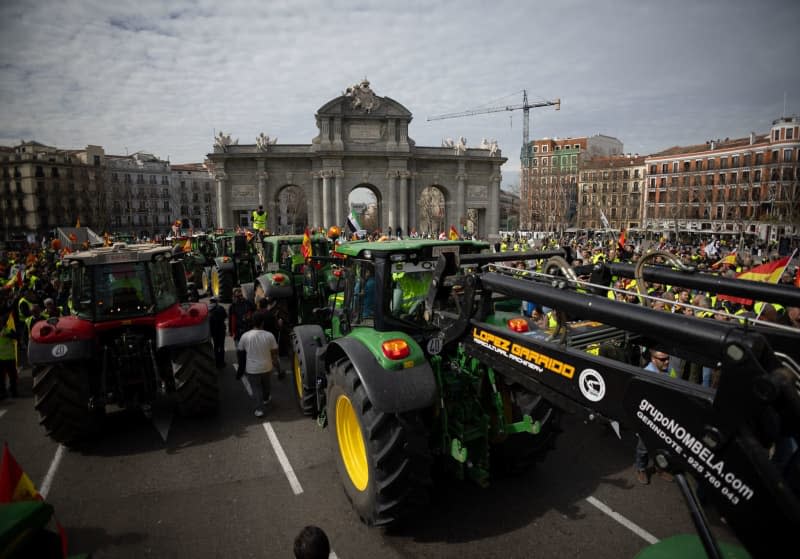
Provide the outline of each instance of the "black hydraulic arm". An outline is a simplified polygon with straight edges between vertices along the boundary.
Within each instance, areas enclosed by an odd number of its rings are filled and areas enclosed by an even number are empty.
[[[800,306],[800,290],[792,286],[779,285],[762,282],[718,276],[694,271],[679,271],[663,266],[643,266],[643,277],[646,281],[686,287],[714,293],[720,293],[752,299],[758,301],[774,302],[787,306]],[[635,265],[611,262],[597,265],[594,269],[601,275],[593,276],[593,284],[601,282],[594,279],[605,278],[605,284],[610,283],[611,276],[619,276],[629,278],[635,278]]]
[[[800,527],[800,502],[782,474],[770,460],[769,447],[785,435],[800,437],[800,398],[796,387],[797,372],[788,368],[772,351],[764,336],[731,323],[723,323],[660,312],[594,295],[578,293],[490,272],[479,275],[481,292],[497,292],[559,308],[578,318],[589,318],[650,337],[679,354],[704,354],[707,362],[716,361],[723,371],[717,391],[561,345],[533,335],[520,334],[473,318],[462,343],[466,352],[508,378],[572,411],[584,410],[616,420],[638,432],[660,465],[676,473],[690,473],[697,479],[745,546],[756,556],[767,556],[794,545],[794,535]]]

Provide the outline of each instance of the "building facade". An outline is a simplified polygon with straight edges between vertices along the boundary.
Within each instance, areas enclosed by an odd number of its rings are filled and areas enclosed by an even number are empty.
[[[189,222],[194,229],[210,229],[216,227],[216,213],[214,177],[207,165],[199,163],[192,163],[188,164],[171,164],[171,219],[173,223],[177,218],[185,223]]]
[[[262,133],[254,144],[244,145],[221,133],[216,139],[213,153],[208,154],[215,171],[218,225],[224,227],[249,223],[250,212],[261,203],[269,213],[268,228],[272,230],[290,229],[306,225],[328,227],[332,225],[344,226],[353,204],[367,203],[361,199],[353,199],[354,190],[369,193],[375,205],[374,227],[382,231],[400,229],[404,235],[412,229],[420,230],[422,221],[419,201],[434,198],[444,204],[444,217],[436,222],[451,225],[485,238],[499,230],[499,196],[502,164],[506,161],[498,150],[468,148],[462,143],[446,147],[420,147],[409,137],[410,111],[393,99],[376,95],[365,80],[347,89],[345,93],[321,106],[315,116],[319,133],[309,144],[289,145],[278,144]],[[431,189],[436,192],[433,197],[427,195]]]
[[[603,135],[596,135],[591,137],[567,138],[546,138],[534,140],[530,143],[522,160],[524,164],[521,175],[521,229],[558,233],[576,225],[578,205],[578,180],[582,162],[586,159],[602,156],[620,155],[624,144],[615,138]]]
[[[601,230],[608,228],[618,230],[640,228],[642,221],[642,205],[646,181],[645,174],[646,170],[645,157],[636,155],[622,155],[607,157],[600,156],[583,160],[578,187],[578,213],[576,227],[583,229]]]
[[[166,232],[174,221],[170,187],[170,163],[148,153],[138,152],[127,156],[106,155],[106,166],[108,181],[106,186],[107,196],[107,204],[110,214],[110,223],[107,229],[113,232],[132,232],[139,236],[149,237]]]
[[[747,138],[708,141],[704,144],[672,148],[646,158],[648,174],[643,213],[645,228],[649,230],[673,231],[677,234],[694,232],[738,236],[752,235],[766,241],[800,233],[800,164],[800,120],[797,116],[774,120],[768,134],[751,133]]]
[[[0,228],[7,239],[17,235],[32,233],[40,234],[61,226],[73,226],[80,220],[81,224],[96,226],[105,220],[105,168],[103,164],[104,153],[101,147],[91,145],[82,150],[64,150],[34,142],[23,142],[17,146],[0,150],[0,165],[2,172],[0,183]]]

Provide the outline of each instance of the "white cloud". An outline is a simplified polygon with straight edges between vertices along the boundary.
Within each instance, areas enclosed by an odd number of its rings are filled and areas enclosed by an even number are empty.
[[[119,4],[97,1],[3,3],[0,12],[0,144],[11,145],[24,138],[68,148],[100,143],[111,153],[145,150],[178,162],[201,161],[213,146],[212,132],[222,130],[248,144],[262,131],[286,143],[308,143],[316,134],[314,111],[365,75],[377,93],[399,101],[415,114],[409,134],[421,145],[438,145],[442,137],[466,136],[473,147],[484,137],[497,138],[506,158],[504,184],[515,183],[522,135],[522,113],[517,110],[427,123],[427,116],[492,105],[520,104],[524,87],[532,99],[563,98],[562,110],[531,110],[531,137],[607,134],[620,138],[629,152],[649,153],[674,145],[765,130],[782,111],[786,91],[788,112],[800,113],[800,79],[792,66],[800,44],[794,25],[800,12],[797,2],[775,0],[759,3],[737,0],[663,2],[626,0],[606,3],[572,0],[551,4],[536,2],[300,2],[139,2]]]

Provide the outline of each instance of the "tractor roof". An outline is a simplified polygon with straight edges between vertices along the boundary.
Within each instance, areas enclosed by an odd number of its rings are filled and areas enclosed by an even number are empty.
[[[426,239],[408,239],[406,240],[382,241],[357,241],[344,243],[336,247],[336,252],[352,257],[361,257],[366,250],[374,254],[383,254],[418,251],[424,253],[429,252],[435,247],[458,247],[461,253],[478,253],[489,248],[489,243],[474,241],[457,241]]]
[[[116,243],[111,247],[100,247],[85,251],[81,251],[69,254],[64,257],[67,260],[79,261],[88,266],[101,265],[110,263],[151,261],[153,257],[159,254],[163,254],[167,257],[170,257],[172,253],[172,248],[168,246],[155,245],[151,244],[136,244],[128,245],[124,243]]]

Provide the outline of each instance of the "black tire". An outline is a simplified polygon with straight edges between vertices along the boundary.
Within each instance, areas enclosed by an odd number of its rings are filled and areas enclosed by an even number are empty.
[[[500,388],[504,395],[507,421],[521,421],[524,415],[529,415],[533,421],[540,423],[540,430],[538,434],[519,433],[510,435],[503,440],[493,445],[491,451],[492,469],[499,474],[505,473],[510,474],[523,472],[542,459],[554,446],[555,439],[560,432],[560,412],[551,403],[540,395],[526,390],[518,384]]]
[[[409,412],[400,414],[379,412],[375,410],[350,360],[346,358],[337,361],[330,374],[327,395],[327,415],[333,451],[346,494],[362,520],[369,526],[392,524],[427,503],[431,481],[431,457],[428,445],[428,434],[418,412]]]
[[[219,395],[218,378],[212,346],[206,342],[199,345],[175,349],[172,353],[172,367],[175,383],[175,389],[179,411],[183,416],[199,416],[213,414],[219,408]]]
[[[291,335],[293,372],[295,393],[299,407],[305,416],[316,416],[319,412],[319,405],[316,394],[317,386],[317,376],[321,372],[317,370],[316,349],[326,342],[324,330],[318,325],[304,325],[293,328]]]
[[[208,297],[213,296],[211,288],[211,283],[210,274],[207,269],[203,268],[200,272],[201,276],[201,287],[203,294],[203,296]]]
[[[217,294],[220,303],[232,303],[233,298],[232,293],[233,295],[234,280],[232,271],[228,270],[218,271],[217,272],[219,276],[218,285],[219,290]]]
[[[101,413],[91,411],[88,406],[90,395],[89,376],[82,363],[72,363],[56,363],[34,368],[33,381],[34,405],[40,417],[40,422],[49,437],[55,441],[68,445],[82,440],[99,431]]]

